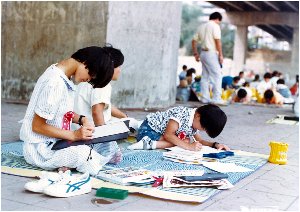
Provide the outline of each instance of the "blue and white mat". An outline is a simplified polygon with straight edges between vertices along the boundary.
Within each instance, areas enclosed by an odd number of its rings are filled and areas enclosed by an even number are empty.
[[[95,189],[102,187],[114,188],[127,190],[131,193],[140,193],[159,198],[180,201],[203,203],[222,191],[215,188],[201,187],[164,188],[161,186],[155,188],[150,185],[138,186],[123,186],[107,182],[97,179],[92,179],[92,187]],[[215,172],[201,165],[194,165],[171,162],[163,159],[163,150],[131,150],[125,149],[122,151],[123,159],[118,165],[107,164],[106,166],[117,168],[128,167],[130,166],[147,169],[152,171],[165,170],[204,170],[206,173]],[[27,164],[23,156],[22,147],[23,142],[15,142],[13,143],[1,144],[1,172],[20,176],[31,177],[39,176],[42,169]],[[219,162],[234,163],[239,166],[242,166],[253,170],[255,171],[243,172],[228,172],[228,181],[234,185],[237,182],[246,177],[260,168],[268,162],[268,156],[259,154],[246,152],[237,150],[234,155],[220,160]],[[123,142],[120,146],[126,147]]]

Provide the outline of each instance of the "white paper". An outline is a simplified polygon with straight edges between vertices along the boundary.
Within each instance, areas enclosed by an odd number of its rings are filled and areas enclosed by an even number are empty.
[[[193,151],[187,150],[181,147],[177,146],[169,148],[165,148],[171,150],[173,153],[173,151],[176,152],[185,152],[190,154],[191,155],[198,155],[202,156],[204,154],[216,153],[223,152],[223,150],[218,150],[214,148],[208,146],[204,146],[203,144],[201,151]]]
[[[230,172],[245,172],[254,171],[254,170],[244,167],[235,165],[234,163],[229,163],[211,162],[203,162],[202,165],[215,171],[223,173]]]
[[[97,127],[95,127],[95,131],[92,138],[95,138],[107,136],[119,134],[126,132],[130,131],[129,130],[125,123],[122,121],[120,122],[115,122],[104,125]]]

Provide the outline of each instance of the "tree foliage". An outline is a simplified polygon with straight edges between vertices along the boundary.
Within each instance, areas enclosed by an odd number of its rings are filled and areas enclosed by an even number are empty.
[[[183,4],[182,7],[181,33],[180,40],[180,48],[186,47],[186,52],[184,53],[188,56],[192,56],[193,54],[192,44],[191,44],[193,37],[197,30],[201,23],[200,18],[202,15],[203,17],[203,12],[201,6],[195,5]],[[230,28],[228,24],[223,23],[222,22],[220,26],[221,28],[221,35],[222,49],[224,57],[231,58],[233,58],[233,52],[235,32],[235,29]],[[198,43],[197,47],[199,53],[201,50],[201,45]]]

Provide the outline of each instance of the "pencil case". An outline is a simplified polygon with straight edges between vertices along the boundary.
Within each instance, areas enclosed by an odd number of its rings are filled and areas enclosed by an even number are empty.
[[[117,199],[123,200],[124,199],[128,196],[128,190],[116,189],[104,187],[99,188],[96,192],[96,196],[100,197],[104,197],[108,198]]]
[[[213,158],[217,158],[219,159],[224,158],[228,156],[234,156],[234,152],[230,151],[224,151],[226,152],[213,153],[207,154],[203,154],[203,157]]]

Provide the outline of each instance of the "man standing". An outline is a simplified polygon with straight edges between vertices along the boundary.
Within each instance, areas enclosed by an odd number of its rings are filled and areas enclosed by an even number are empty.
[[[204,24],[199,28],[192,41],[192,44],[195,58],[198,63],[201,58],[202,65],[201,88],[201,93],[202,97],[201,101],[204,103],[211,103],[219,105],[226,105],[221,97],[222,91],[222,76],[220,66],[223,62],[223,57],[221,41],[221,34],[220,23],[222,19],[222,15],[217,12],[210,14],[208,23]],[[209,79],[211,80],[213,87],[213,94],[212,99],[210,98],[209,87]],[[200,56],[198,55],[197,50],[197,41],[201,43],[202,50]]]

